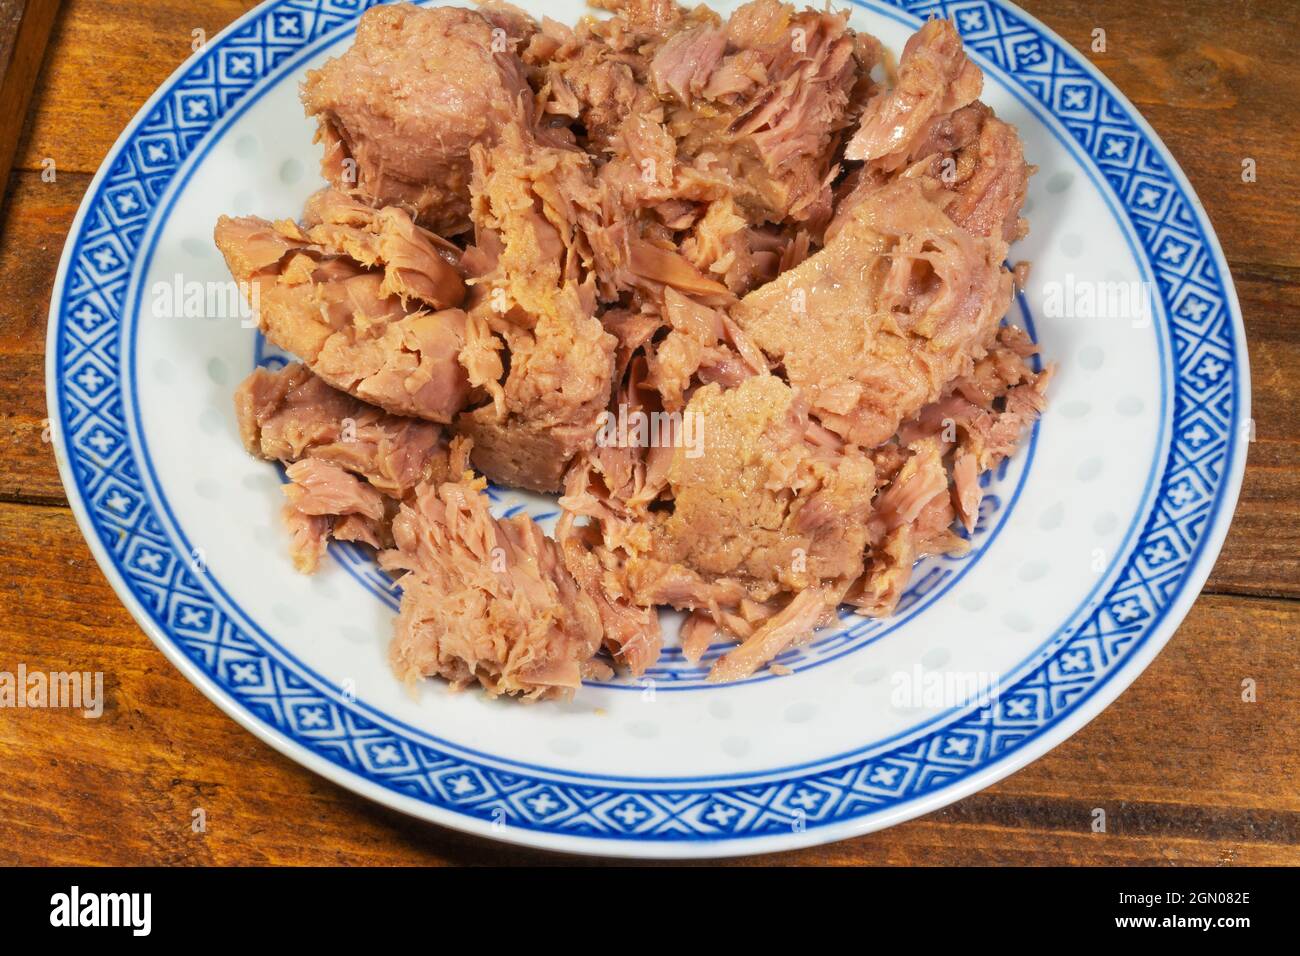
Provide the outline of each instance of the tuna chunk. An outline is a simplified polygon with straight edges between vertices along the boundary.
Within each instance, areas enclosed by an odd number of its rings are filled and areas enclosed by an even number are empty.
[[[446,423],[472,400],[472,386],[460,356],[470,338],[466,313],[453,307],[464,297],[464,285],[427,234],[413,226],[406,214],[392,207],[375,212],[333,191],[312,199],[302,228],[290,222],[273,223],[254,217],[219,219],[214,237],[236,279],[251,288],[260,327],[270,341],[302,358],[314,373],[329,384],[393,413]]]
[[[677,142],[679,155],[685,163],[708,157],[733,182],[736,199],[756,221],[820,222],[823,227],[831,212],[831,182],[835,176],[834,156],[842,135],[854,120],[851,109],[854,90],[873,64],[858,61],[860,48],[847,24],[848,14],[795,9],[776,0],[755,0],[738,9],[724,27],[701,25],[674,36],[657,51],[650,73],[660,96],[670,99],[666,127]]]
[[[499,147],[475,149],[474,209],[481,273],[474,278],[476,301],[472,314],[490,324],[509,350],[510,364],[499,402],[467,412],[457,420],[456,429],[474,439],[474,465],[495,482],[542,491],[559,491],[565,469],[578,452],[594,446],[597,418],[609,402],[617,342],[596,316],[591,237],[600,214],[587,157],[581,153],[539,143],[524,130],[514,130]]]
[[[529,116],[532,93],[516,51],[510,18],[495,16],[493,23],[476,11],[447,6],[423,7],[400,4],[376,7],[362,15],[353,47],[308,75],[301,94],[307,112],[319,121],[318,139],[325,147],[321,171],[338,189],[353,190],[374,206],[399,205],[413,212],[421,223],[447,236],[468,230],[470,151],[475,144],[494,142],[501,125]]]
[[[392,547],[391,524],[399,500],[411,495],[419,481],[445,481],[452,466],[438,426],[420,420],[393,416],[326,385],[303,366],[294,364],[275,372],[257,368],[240,386],[235,395],[236,415],[244,445],[252,455],[284,463],[291,483],[284,488],[289,501],[283,511],[296,567],[304,573],[314,573],[330,539],[360,542],[377,549]]]
[[[846,599],[866,615],[883,616],[893,612],[910,578],[914,562],[925,555],[962,553],[968,544],[951,530],[955,520],[972,532],[978,522],[982,495],[980,477],[1014,452],[1024,434],[1045,406],[1044,393],[1052,371],[1035,372],[1026,361],[1037,350],[1022,330],[1008,326],[1000,329],[996,345],[965,375],[949,385],[944,396],[902,426],[895,440],[874,452],[885,484],[869,522],[872,543],[866,575],[851,589]]]
[[[538,70],[548,113],[574,120],[574,138],[598,160],[597,181],[604,193],[606,234],[595,244],[599,268],[602,300],[633,288],[635,304],[657,304],[665,285],[715,306],[775,276],[781,261],[780,247],[797,240],[796,230],[807,224],[818,235],[829,217],[834,152],[856,116],[850,100],[872,64],[861,59],[861,46],[841,15],[799,12],[774,0],[759,0],[741,9],[725,27],[705,6],[688,12],[671,3],[656,4],[654,14],[620,2],[614,19],[583,22],[574,30],[548,22],[523,56]],[[791,235],[767,236],[762,222],[791,222]]]
[[[565,472],[577,454],[592,444],[596,427],[594,419],[588,424],[540,421],[521,406],[521,411],[502,419],[498,418],[491,406],[485,406],[460,416],[456,424],[457,432],[474,441],[474,466],[497,484],[553,494],[561,489]]]
[[[634,24],[624,13],[608,19],[586,18],[573,28],[549,19],[542,21],[540,34],[532,39],[522,56],[525,62],[539,72],[544,113],[555,120],[575,123],[574,137],[584,149],[596,154],[612,149],[626,118],[655,108],[654,98],[642,83],[654,48],[663,40],[659,33]]]
[[[482,479],[421,485],[413,500],[403,504],[392,526],[396,547],[380,556],[385,569],[402,573],[403,598],[389,655],[398,674],[409,681],[422,677],[442,676],[457,690],[479,683],[490,694],[538,699],[570,696],[588,672],[600,666],[591,660],[600,647],[602,630],[599,610],[566,569],[559,548],[525,515],[499,521],[490,515]]]
[[[832,619],[843,592],[839,590],[830,591],[816,588],[799,592],[779,611],[764,622],[735,649],[728,652],[716,661],[709,673],[708,681],[718,683],[732,682],[749,676],[787,649],[809,640],[817,628]]]
[[[653,606],[640,606],[634,602],[628,586],[621,575],[619,559],[610,551],[594,541],[584,541],[582,535],[573,535],[563,541],[562,546],[565,564],[582,590],[593,599],[600,617],[603,635],[603,644],[618,665],[635,677],[640,676],[658,660],[663,645],[658,610]]]
[[[1014,128],[996,118],[985,104],[976,102],[932,124],[930,133],[913,152],[922,157],[898,175],[926,182],[930,193],[957,224],[980,236],[997,236],[1011,243],[1026,235],[1029,227],[1020,214],[1034,168],[1025,163],[1022,144]],[[847,188],[826,235],[830,239],[851,216],[864,197],[881,188],[891,179],[870,168],[859,169],[851,187]]]
[[[284,519],[293,539],[292,550],[295,566],[300,572],[311,573],[316,570],[330,536],[363,541],[378,549],[385,534],[386,505],[384,497],[372,486],[333,463],[319,458],[307,458],[291,464],[285,471],[290,480],[283,490],[288,500],[284,510]]]
[[[1010,243],[1027,234],[1027,226],[1019,215],[1033,168],[1025,163],[1020,139],[1013,127],[995,118],[991,109],[977,99],[983,83],[979,69],[966,58],[959,35],[949,21],[931,20],[909,40],[901,60],[897,84],[890,91],[877,94],[866,105],[859,129],[845,151],[845,159],[866,161],[847,182],[828,236],[833,234],[865,196],[898,176],[924,180],[944,193],[938,200],[953,220],[977,235],[999,236]]]
[[[680,411],[697,375],[704,384],[717,382],[728,386],[738,384],[750,375],[765,373],[770,369],[761,352],[725,312],[703,306],[670,289],[665,294],[665,314],[671,329],[661,341],[646,350],[650,374],[648,382],[658,390],[664,408],[669,411]]]
[[[686,411],[703,435],[702,452],[697,458],[690,447],[675,448],[668,476],[673,502],[672,512],[653,526],[653,559],[681,565],[710,579],[725,578],[743,581],[754,600],[766,601],[782,590],[800,591],[829,580],[846,586],[860,575],[867,538],[866,521],[877,484],[871,459],[851,449],[825,449],[808,442],[806,414],[791,388],[773,375],[758,375],[729,390],[711,384],[696,391]]]
[[[932,123],[977,100],[982,88],[982,73],[966,57],[960,36],[950,21],[935,19],[927,22],[907,43],[900,61],[897,84],[889,91],[880,93],[868,103],[859,127],[845,150],[845,159],[865,161],[884,172],[894,171],[921,157],[916,154],[917,144],[926,140]]]
[[[252,455],[288,464],[309,458],[333,463],[363,478],[380,493],[395,498],[407,497],[420,481],[447,478],[447,453],[441,442],[441,428],[426,421],[391,415],[331,387],[300,364],[291,364],[276,372],[257,368],[238,388],[235,395],[236,415],[244,445]]]
[[[1015,129],[995,117],[985,107],[976,141],[955,153],[951,175],[946,176],[941,165],[933,163],[931,177],[944,184],[956,197],[945,209],[953,220],[980,236],[1000,236],[1010,243],[1028,234],[1028,224],[1020,215],[1026,196],[1029,178],[1036,169],[1025,162],[1022,143]]]
[[[904,421],[938,398],[949,381],[972,370],[974,360],[990,345],[1014,294],[1012,276],[1002,265],[1007,247],[1000,237],[974,236],[957,226],[927,194],[923,184],[902,179],[866,196],[825,249],[745,298],[733,312],[734,318],[809,402],[811,412],[824,426],[856,445],[870,449],[889,439]]]

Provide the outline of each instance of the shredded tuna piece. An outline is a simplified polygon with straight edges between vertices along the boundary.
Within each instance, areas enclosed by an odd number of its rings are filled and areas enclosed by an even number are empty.
[[[287,504],[282,511],[283,520],[290,537],[290,553],[296,570],[306,575],[315,573],[328,548],[330,524],[328,517],[305,514]]]
[[[866,575],[850,591],[846,599],[862,613],[874,617],[888,616],[894,611],[912,574],[913,565],[919,556],[916,551],[913,528],[904,524],[889,532],[880,546],[874,549]]]
[[[888,530],[914,523],[930,501],[946,493],[948,488],[948,476],[943,466],[938,439],[930,438],[917,443],[912,449],[912,455],[896,479],[879,497],[871,519]]]
[[[952,468],[954,505],[965,529],[969,532],[974,531],[979,515],[979,509],[983,496],[983,491],[979,483],[978,457],[962,449],[956,454]]]
[[[982,89],[982,76],[978,68],[966,58],[959,35],[949,20],[929,20],[907,43],[900,61],[898,83],[892,90],[880,94],[868,104],[860,126],[845,150],[845,159],[871,161],[887,171],[898,168],[911,160],[916,141],[925,138],[931,122],[976,100]]]
[[[425,235],[399,210],[390,208],[369,215],[364,227],[337,221],[314,222],[309,216],[302,227],[250,217],[219,220],[214,237],[236,279],[252,288],[260,328],[272,342],[302,358],[315,374],[335,387],[391,412],[446,423],[472,399],[470,384],[459,357],[466,344],[467,314],[453,306],[464,295],[464,285]],[[309,205],[309,213],[331,215],[345,220],[361,211],[345,197],[326,194]]]
[[[330,387],[301,365],[291,364],[276,372],[256,369],[236,391],[236,415],[245,447],[254,455],[283,463],[291,483],[284,488],[289,500],[282,514],[291,535],[295,566],[305,574],[316,571],[330,539],[362,543],[378,549],[392,546],[390,526],[398,501],[411,494],[420,481],[445,480],[452,466],[438,426],[423,421],[390,415]]]
[[[397,295],[405,305],[415,304],[437,310],[461,304],[465,296],[465,285],[454,264],[459,251],[437,235],[420,228],[400,209],[389,207],[376,210],[362,204],[338,190],[320,190],[307,200],[303,215],[303,231],[307,240],[324,249],[340,252],[369,269],[382,269],[384,279],[379,290],[382,295]]]
[[[902,422],[939,397],[947,382],[970,371],[975,357],[991,343],[1012,298],[1012,276],[1002,265],[1006,250],[1000,238],[975,237],[952,222],[915,181],[901,180],[866,197],[853,211],[852,218],[822,251],[744,299],[733,313],[737,322],[772,360],[783,365],[790,382],[806,396],[812,414],[830,430],[863,447],[873,447],[889,439]]]
[[[697,417],[704,439],[702,456],[691,458],[687,448],[675,448],[668,477],[673,494],[672,513],[655,521],[653,556],[661,562],[682,565],[704,576],[745,580],[752,595],[763,601],[780,590],[798,591],[825,580],[850,582],[860,574],[867,532],[865,520],[877,485],[874,467],[865,455],[848,453],[828,455],[805,441],[806,415],[792,390],[774,375],[753,376],[731,390],[710,384],[695,392],[686,413]]]
[[[706,25],[672,35],[657,52],[651,66],[651,73],[655,86],[661,91],[670,92],[688,106],[705,91],[715,70],[720,66],[727,47],[727,34],[722,30]]]
[[[380,556],[385,569],[402,573],[403,596],[390,653],[396,671],[408,680],[439,675],[459,690],[477,682],[491,695],[519,696],[530,699],[568,697],[580,685],[585,667],[600,647],[602,628],[597,604],[580,589],[565,566],[559,548],[526,516],[497,520],[490,516],[482,479],[421,485],[413,500],[403,504],[392,526],[396,547]]]
[[[1023,237],[1029,227],[1019,215],[1034,168],[1025,163],[1022,144],[1014,128],[996,118],[988,106],[977,100],[983,82],[979,70],[966,58],[955,30],[948,21],[933,20],[926,24],[908,43],[894,88],[876,95],[865,107],[858,132],[845,150],[845,159],[867,161],[847,177],[827,237],[833,237],[863,199],[898,177],[921,181],[954,221],[978,236],[998,236],[1010,242]]]
[[[604,566],[617,560],[600,546],[588,548],[578,537],[569,537],[562,545],[565,564],[582,590],[594,600],[602,624],[604,645],[616,662],[633,676],[640,676],[658,660],[662,645],[662,638],[658,613],[654,608],[635,605],[614,571]]]
[[[821,589],[810,589],[798,593],[785,608],[763,624],[736,649],[728,652],[715,663],[709,673],[709,680],[715,683],[732,682],[749,676],[789,647],[802,643],[811,637],[815,629],[831,615],[839,601],[838,595],[830,596]]]
[[[1010,243],[1027,235],[1028,225],[1020,215],[1026,196],[1029,178],[1035,170],[1024,162],[1022,144],[1014,128],[989,114],[982,123],[978,140],[957,153],[953,174],[946,179],[942,168],[935,177],[955,194],[955,200],[947,206],[947,212],[955,221],[979,235],[999,235]]]
[[[296,569],[304,573],[314,573],[330,537],[362,541],[378,548],[385,535],[386,506],[384,498],[375,488],[334,464],[319,458],[306,458],[291,465],[285,470],[291,482],[283,487],[288,501],[284,509],[284,519],[292,537],[292,552]]]
[[[700,661],[711,644],[723,634],[722,630],[706,612],[696,611],[691,614],[682,625],[681,636],[681,647],[684,658],[694,663]]]
[[[377,7],[361,16],[354,45],[344,54],[309,73],[301,94],[308,114],[319,119],[318,141],[325,145],[321,171],[338,189],[354,190],[375,206],[400,205],[414,211],[421,222],[449,236],[469,229],[470,150],[474,145],[494,142],[500,123],[528,116],[532,95],[513,43],[500,43],[493,37],[496,24],[477,11],[441,6],[424,8],[403,4]]]
[[[712,157],[732,182],[736,199],[750,214],[763,220],[814,222],[829,215],[835,149],[844,130],[852,123],[851,98],[860,73],[872,67],[857,60],[859,48],[843,14],[802,11],[774,0],[756,0],[738,9],[722,29],[703,27],[670,40],[657,53],[651,72],[661,92],[675,101],[668,111],[667,127],[677,141],[679,154],[690,162]]]
[[[1045,408],[1045,392],[1053,373],[1052,367],[1036,373],[1027,360],[1037,351],[1023,331],[1013,326],[1005,326],[999,332],[996,345],[974,365],[971,373],[950,383],[945,397],[926,407],[913,419],[900,428],[898,438],[906,444],[931,436],[938,436],[948,445],[956,443],[959,453],[973,457],[975,473],[981,474],[994,468],[1014,453],[1023,435]]]
[[[726,286],[703,275],[678,253],[641,240],[635,240],[631,245],[628,268],[639,279],[674,289],[703,296],[714,296],[729,297],[729,291]]]
[[[356,515],[378,522],[384,517],[384,501],[379,492],[335,464],[319,459],[305,459],[289,466],[285,471],[292,483],[284,488],[291,506],[303,514],[318,516],[333,516]]]
[[[634,556],[625,563],[625,576],[635,600],[645,605],[667,605],[679,610],[716,607],[721,608],[737,606],[748,594],[744,585],[734,579],[722,578],[709,578],[680,564],[671,564],[651,558]]]
[[[288,464],[307,458],[326,460],[362,477],[383,494],[400,499],[411,493],[420,481],[446,478],[447,454],[441,442],[441,429],[436,425],[416,419],[391,415],[328,386],[300,364],[289,364],[278,372],[256,369],[236,391],[236,415],[246,449],[254,455]]]
[[[495,402],[460,416],[456,428],[474,440],[474,465],[498,483],[548,492],[559,491],[564,471],[575,454],[594,445],[596,419],[609,402],[617,341],[595,316],[595,301],[589,276],[590,248],[584,229],[599,221],[586,154],[538,143],[523,129],[513,128],[496,149],[477,148],[474,153],[474,212],[479,246],[495,249],[490,269],[474,281],[485,296],[473,312],[497,330],[510,354],[510,368]]]

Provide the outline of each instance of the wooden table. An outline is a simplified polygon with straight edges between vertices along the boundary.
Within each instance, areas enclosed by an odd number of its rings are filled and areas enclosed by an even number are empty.
[[[1141,109],[1185,168],[1219,232],[1240,294],[1249,336],[1257,433],[1234,526],[1205,592],[1167,648],[1118,702],[1062,746],[996,786],[924,818],[857,840],[746,862],[957,864],[1295,864],[1300,862],[1300,355],[1300,182],[1294,150],[1300,111],[1294,40],[1300,33],[1300,6],[1268,0],[1104,0],[1034,0],[1024,5],[1080,49],[1088,49],[1094,27],[1107,31],[1107,51],[1093,59]],[[110,707],[97,722],[66,711],[0,711],[0,863],[408,864],[562,861],[562,857],[499,846],[405,818],[328,783],[265,746],[217,710],[161,656],[118,602],[79,535],[42,433],[46,410],[42,370],[48,298],[64,238],[91,176],[135,110],[189,52],[193,28],[213,34],[252,4],[171,0],[63,0],[6,193],[0,232],[0,557],[0,669],[97,669],[107,674]],[[1092,808],[1106,808],[1109,833],[1091,833]],[[191,833],[191,810],[206,809],[207,833]],[[1241,701],[1241,681],[1257,681],[1257,703]],[[1258,181],[1241,182],[1245,157],[1256,159]],[[55,161],[55,181],[40,176],[46,158]]]

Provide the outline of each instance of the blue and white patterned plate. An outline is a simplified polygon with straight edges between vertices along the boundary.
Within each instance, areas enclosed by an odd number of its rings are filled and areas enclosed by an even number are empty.
[[[793,673],[714,688],[674,651],[642,682],[585,686],[570,705],[523,707],[430,685],[412,697],[391,678],[384,655],[395,600],[366,555],[343,547],[315,578],[296,576],[286,558],[276,469],[245,456],[236,434],[230,393],[255,363],[278,361],[232,309],[189,298],[228,278],[209,236],[219,213],[294,216],[317,183],[312,132],[296,98],[303,71],[345,48],[365,0],[276,0],[254,10],[200,50],[167,81],[126,129],[89,189],[66,246],[51,304],[47,380],[56,451],[71,504],[105,574],[154,642],[215,703],[270,745],[325,776],[387,805],[471,833],[552,849],[635,856],[707,856],[787,849],[856,835],[922,814],[982,788],[1038,757],[1096,715],[1141,672],[1175,630],[1201,588],[1225,535],[1239,489],[1249,433],[1249,379],[1239,307],[1221,250],[1192,188],[1149,126],[1101,74],[1042,25],[1002,0],[854,0],[853,21],[897,50],[926,16],[952,16],[986,75],[985,100],[1021,130],[1029,159],[1041,168],[1030,189],[1031,235],[1012,254],[1034,262],[1031,280],[1014,313],[1059,365],[1049,410],[1018,456],[988,481],[985,510],[969,557],[923,564],[896,618],[879,623],[849,617],[782,661]],[[501,490],[496,507],[554,517],[554,502]],[[585,10],[573,0],[545,3],[545,14],[571,22]]]

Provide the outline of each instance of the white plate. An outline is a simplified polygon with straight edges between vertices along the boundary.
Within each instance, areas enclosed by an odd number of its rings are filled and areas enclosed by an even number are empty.
[[[302,116],[296,88],[305,70],[347,47],[358,11],[352,5],[282,0],[252,10],[183,65],[129,124],[91,185],[65,248],[50,311],[47,381],[56,448],[69,498],[92,549],[121,598],[165,655],[226,712],[289,757],[379,802],[449,826],[502,840],[581,853],[677,857],[767,852],[845,838],[922,814],[984,787],[1041,755],[1101,711],[1155,657],[1197,596],[1224,538],[1239,491],[1249,430],[1249,376],[1239,308],[1223,255],[1198,200],[1166,149],[1128,101],[1061,39],[1006,2],[854,3],[853,22],[898,51],[925,14],[952,15],[986,77],[984,99],[1021,131],[1029,160],[1041,166],[1030,187],[1031,234],[1012,254],[1033,261],[1031,284],[1013,312],[1059,365],[1048,412],[1018,455],[991,480],[974,552],[963,560],[929,560],[918,570],[900,613],[885,623],[850,618],[781,660],[795,673],[716,687],[672,651],[644,682],[585,686],[570,705],[521,706],[431,684],[413,698],[390,675],[384,653],[395,601],[370,561],[346,547],[313,579],[295,574],[286,556],[276,470],[242,452],[230,394],[255,361],[276,361],[237,319],[158,317],[155,285],[228,279],[209,236],[219,213],[295,216],[318,181],[312,124]],[[1076,317],[1078,291],[1107,283],[1143,283],[1153,291],[1150,321]],[[501,492],[497,507],[554,515],[553,501]],[[573,1],[522,4],[571,23],[584,9]],[[991,697],[972,701],[961,690],[989,683]]]

